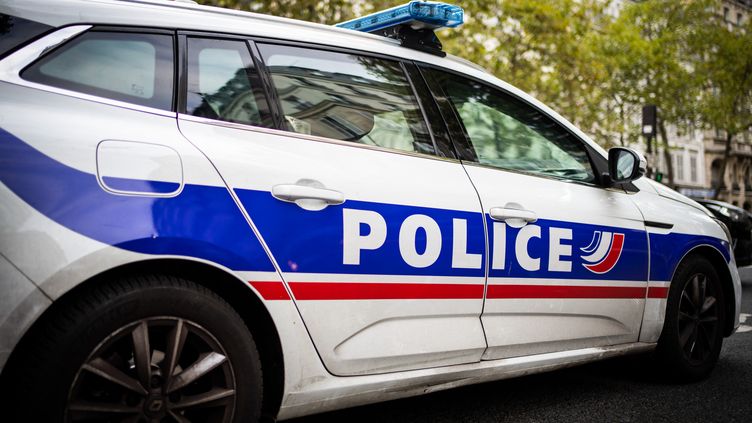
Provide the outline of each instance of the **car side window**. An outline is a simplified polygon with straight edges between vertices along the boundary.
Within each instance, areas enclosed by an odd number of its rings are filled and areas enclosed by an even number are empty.
[[[398,62],[346,53],[331,52],[305,48],[265,44],[260,44],[259,48],[272,79],[288,128],[295,132],[411,152],[434,154],[435,150],[419,106],[406,75]]]
[[[186,113],[194,116],[259,126],[273,127],[272,119],[265,98],[262,84],[255,68],[246,42],[238,40],[230,40],[189,37],[187,41],[187,84]]]
[[[167,34],[124,32],[89,31],[44,56],[25,70],[21,75],[24,79],[46,85],[164,110],[171,110],[173,101],[174,56],[173,37]]]
[[[427,72],[439,85],[452,104],[476,153],[479,163],[503,169],[521,171],[575,181],[593,182],[595,177],[586,149],[580,140],[552,119],[525,102],[502,91],[473,80],[431,69]]]

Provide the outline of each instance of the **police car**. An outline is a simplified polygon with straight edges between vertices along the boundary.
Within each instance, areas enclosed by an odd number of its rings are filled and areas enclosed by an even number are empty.
[[[705,378],[717,362],[723,338],[733,333],[739,322],[740,284],[726,228],[693,201],[643,177],[645,160],[627,148],[604,150],[556,112],[476,66],[444,53],[433,29],[461,24],[462,8],[433,2],[415,2],[333,27],[197,5],[153,0],[2,0],[0,12],[0,362],[5,421],[253,421],[260,418],[287,418],[548,370],[624,354],[653,352],[668,375],[684,381]]]

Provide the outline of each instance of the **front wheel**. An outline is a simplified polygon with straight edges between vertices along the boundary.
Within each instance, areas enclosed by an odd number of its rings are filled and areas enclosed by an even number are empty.
[[[260,416],[262,390],[261,365],[253,338],[238,314],[216,294],[193,282],[166,276],[152,275],[120,280],[90,290],[59,310],[49,319],[36,348],[19,366],[20,374],[16,381],[20,396],[14,407],[17,416],[25,421],[176,422],[256,422]],[[28,400],[42,400],[44,407],[34,407]]]
[[[723,341],[724,299],[719,277],[714,267],[708,260],[701,256],[694,255],[686,258],[677,269],[670,288],[663,330],[658,344],[657,353],[659,360],[670,377],[676,380],[688,382],[701,380],[707,378],[717,363]]]

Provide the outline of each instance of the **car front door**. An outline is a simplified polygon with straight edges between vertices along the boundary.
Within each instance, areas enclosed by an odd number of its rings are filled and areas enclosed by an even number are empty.
[[[485,243],[480,202],[460,162],[438,153],[402,63],[387,59],[280,44],[253,44],[244,40],[190,35],[182,36],[186,62],[185,105],[179,116],[180,130],[208,156],[226,180],[275,259],[286,286],[275,287],[276,274],[247,273],[248,281],[269,301],[294,300],[325,366],[336,375],[367,374],[479,361],[486,345],[480,321],[484,288]],[[276,101],[266,103],[263,83]]]
[[[436,69],[425,69],[425,73],[448,120],[454,119],[465,167],[480,196],[487,223],[490,251],[488,286],[482,319],[489,347],[483,359],[493,359],[631,342],[638,340],[647,288],[648,256],[647,239],[642,215],[624,190],[603,188],[585,144],[553,119],[530,104],[489,84]]]

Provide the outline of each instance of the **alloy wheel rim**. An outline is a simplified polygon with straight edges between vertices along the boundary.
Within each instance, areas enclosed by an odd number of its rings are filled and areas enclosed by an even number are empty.
[[[691,365],[702,365],[712,356],[718,331],[719,313],[715,284],[710,283],[707,275],[699,273],[690,277],[683,289],[679,304],[678,325],[679,342],[684,356]]]
[[[66,421],[179,422],[202,421],[224,423],[232,420],[236,398],[236,383],[231,363],[225,350],[212,334],[196,323],[176,317],[157,317],[142,319],[131,323],[114,332],[98,345],[79,369],[70,388],[65,414]]]

